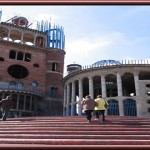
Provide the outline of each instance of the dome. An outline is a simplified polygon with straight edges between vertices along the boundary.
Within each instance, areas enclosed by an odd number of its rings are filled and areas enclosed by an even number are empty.
[[[27,26],[28,24],[28,20],[24,17],[18,17],[14,19],[13,18],[12,23],[20,26]]]
[[[122,64],[118,61],[112,60],[102,60],[97,62],[96,61],[93,65],[92,63],[92,66],[100,66],[113,65],[118,65]]]

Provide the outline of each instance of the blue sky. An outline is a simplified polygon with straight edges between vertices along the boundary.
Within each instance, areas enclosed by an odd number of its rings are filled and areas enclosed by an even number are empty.
[[[150,60],[149,53],[150,55],[150,6],[143,5],[78,5],[35,5],[14,6],[16,5],[6,6],[2,5],[0,8],[3,12],[2,16],[1,21],[5,21],[11,18],[15,15],[19,15],[27,18],[30,22],[44,20],[51,20],[52,25],[54,24],[59,25],[64,27],[64,31],[66,38],[65,49],[66,53],[65,58],[65,72],[66,70],[66,66],[70,64],[75,63],[79,64],[83,66],[87,65],[91,65],[97,61],[110,59],[117,60]],[[34,25],[31,27],[34,28]]]

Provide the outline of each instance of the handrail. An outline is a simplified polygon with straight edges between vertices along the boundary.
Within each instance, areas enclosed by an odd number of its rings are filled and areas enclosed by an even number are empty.
[[[5,90],[10,91],[14,91],[19,92],[28,93],[40,96],[42,97],[44,94],[44,92],[38,88],[37,87],[27,86],[17,86],[11,85],[7,82],[0,82],[0,91],[7,91]]]

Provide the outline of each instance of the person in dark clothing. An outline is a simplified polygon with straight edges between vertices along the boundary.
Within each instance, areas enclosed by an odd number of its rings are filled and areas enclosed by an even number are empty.
[[[5,121],[6,121],[6,119],[7,117],[12,104],[12,100],[11,96],[7,96],[6,98],[1,100],[0,103],[0,105],[2,113],[2,119],[0,120]]]
[[[92,100],[91,97],[88,95],[85,97],[86,98],[81,101],[81,105],[84,111],[88,122],[91,122],[92,114],[91,113],[93,112],[96,105],[96,103],[93,98]]]

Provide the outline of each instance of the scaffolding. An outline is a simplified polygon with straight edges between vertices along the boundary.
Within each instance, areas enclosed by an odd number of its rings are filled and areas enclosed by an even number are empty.
[[[37,30],[44,32],[48,33],[47,34],[47,47],[50,48],[55,48],[63,50],[65,49],[65,39],[64,30],[62,26],[60,27],[54,24],[53,28],[52,26],[51,28],[51,23],[47,21],[45,23],[43,20],[40,22],[37,21],[37,27],[36,25]]]

